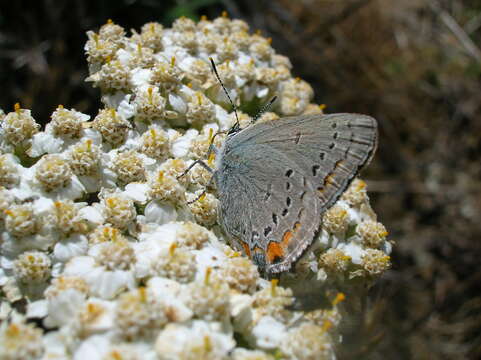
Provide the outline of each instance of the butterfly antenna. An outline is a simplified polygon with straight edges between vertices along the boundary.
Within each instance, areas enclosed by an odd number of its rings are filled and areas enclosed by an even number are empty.
[[[262,107],[254,117],[251,122],[251,124],[254,124],[260,117],[260,116],[270,108],[277,98],[277,96],[274,96],[271,100]]]
[[[211,58],[209,58],[210,61],[214,72],[217,79],[221,85],[229,101],[232,106],[233,110],[235,114],[236,120],[236,127],[240,127],[240,124],[237,112],[237,108],[233,101],[232,100],[220,77],[217,70],[216,66],[213,59]]]

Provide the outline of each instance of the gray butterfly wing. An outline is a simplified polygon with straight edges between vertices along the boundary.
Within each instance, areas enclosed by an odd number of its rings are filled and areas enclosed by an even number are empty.
[[[320,215],[337,201],[353,179],[373,155],[377,142],[377,123],[372,117],[354,114],[334,114],[330,115],[311,115],[283,118],[275,121],[253,125],[227,139],[218,169],[222,172],[221,180],[216,171],[216,181],[219,192],[221,221],[227,233],[237,238],[260,268],[268,273],[286,271],[311,243],[320,225]]]
[[[287,270],[290,264],[297,259],[308,244],[295,241],[299,239],[312,239],[319,227],[320,216],[309,218],[309,213],[317,213],[318,201],[315,190],[302,174],[302,169],[292,160],[280,152],[275,151],[268,145],[255,145],[246,150],[254,152],[247,158],[238,158],[237,152],[224,154],[221,164],[223,170],[215,174],[220,205],[219,210],[219,220],[224,229],[242,248],[247,255],[252,258],[262,272],[276,272]]]

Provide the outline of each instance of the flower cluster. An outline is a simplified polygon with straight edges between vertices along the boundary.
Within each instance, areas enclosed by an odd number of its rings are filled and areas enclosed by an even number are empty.
[[[392,245],[387,239],[388,232],[382,223],[377,222],[376,215],[370,206],[366,191],[366,185],[364,181],[356,178],[337,203],[324,213],[321,233],[318,239],[321,250],[317,265],[312,264],[311,269],[317,269],[317,279],[326,279],[331,275],[351,279],[355,277],[363,277],[368,278],[381,274],[391,266],[389,256]],[[301,261],[298,266],[303,266]]]
[[[231,97],[238,104],[241,124],[248,124],[260,106],[276,94],[280,100],[258,121],[274,121],[283,116],[323,111],[321,106],[311,103],[313,92],[308,83],[292,77],[289,59],[274,52],[270,39],[250,32],[246,23],[223,16],[211,21],[203,18],[198,22],[179,17],[169,29],[157,23],[148,23],[129,37],[121,26],[109,21],[97,32],[89,31],[85,49],[91,75],[86,79],[101,90],[103,107],[93,117],[59,105],[43,132],[29,111],[16,104],[12,112],[0,114],[0,359],[72,358],[113,359],[332,359],[340,336],[334,332],[340,320],[339,304],[345,295],[325,293],[326,280],[358,277],[367,281],[389,268],[390,245],[385,227],[376,221],[362,181],[356,179],[340,200],[323,217],[323,226],[313,246],[297,264],[295,275],[285,274],[279,280],[263,280],[253,262],[232,249],[217,226],[217,198],[209,186],[210,174],[200,166],[185,174],[192,162],[205,156],[214,132],[228,129],[236,120],[221,86],[211,71],[209,61],[212,57]],[[327,308],[305,311],[295,306],[298,286],[312,287],[332,301]],[[294,276],[302,276],[311,282],[298,282]],[[220,134],[213,143],[220,145],[224,139]],[[27,304],[26,311],[20,311],[19,303]]]

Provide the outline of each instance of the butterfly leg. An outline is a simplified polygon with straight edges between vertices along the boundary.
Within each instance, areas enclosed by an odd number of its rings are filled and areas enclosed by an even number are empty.
[[[202,166],[205,169],[212,174],[214,173],[214,170],[210,167],[202,160],[198,159],[200,160],[195,160],[183,173],[176,177],[178,179],[186,175],[194,166],[198,164]]]
[[[210,159],[210,156],[212,152],[217,156],[219,152],[219,150],[214,144],[214,143],[216,136],[227,133],[227,131],[217,131],[212,137],[210,141],[209,147],[207,153],[207,158]]]
[[[217,156],[219,152],[219,150],[213,143],[215,138],[218,134],[225,133],[221,131],[222,132],[217,132],[212,138],[207,152],[207,156],[209,165],[205,163],[204,161],[199,159],[194,161],[182,174],[177,177],[177,179],[178,179],[186,175],[194,166],[198,164],[208,171],[212,174],[214,173],[214,170],[209,166],[211,163],[211,154],[213,153]]]
[[[187,204],[191,204],[197,201],[203,197],[206,193],[208,188],[212,185],[213,181],[213,177],[211,177],[209,181],[205,187],[199,195],[194,198],[194,199],[187,202]]]
[[[212,152],[213,153],[217,156],[219,151],[219,150],[215,145],[211,143],[208,149],[207,154],[207,158],[209,158]]]
[[[184,172],[177,177],[177,179],[178,179],[186,175],[194,166],[198,164],[200,165],[210,173],[213,174],[214,170],[210,167],[202,160],[195,160]],[[206,186],[202,192],[196,198],[192,200],[187,202],[187,204],[191,204],[197,201],[205,194],[208,187],[212,185],[214,176],[213,178],[213,175],[209,180],[208,184]]]

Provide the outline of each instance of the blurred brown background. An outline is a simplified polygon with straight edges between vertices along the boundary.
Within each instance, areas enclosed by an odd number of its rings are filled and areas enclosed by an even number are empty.
[[[392,270],[373,288],[357,320],[346,330],[345,345],[339,352],[339,359],[481,359],[481,163],[481,0],[475,0],[219,0],[170,0],[64,1],[42,0],[35,2],[0,0],[0,108],[10,112],[15,102],[31,109],[36,120],[45,124],[58,103],[94,115],[99,106],[99,92],[83,82],[87,69],[83,50],[86,30],[96,30],[110,18],[127,29],[136,28],[149,21],[159,21],[168,27],[177,16],[184,15],[197,19],[203,14],[213,19],[226,9],[232,17],[241,18],[273,40],[273,47],[280,53],[289,56],[294,66],[293,73],[309,82],[315,89],[317,103],[326,103],[328,112],[356,112],[370,114],[378,119],[381,133],[379,150],[374,161],[364,175],[368,183],[373,206],[395,242]]]

